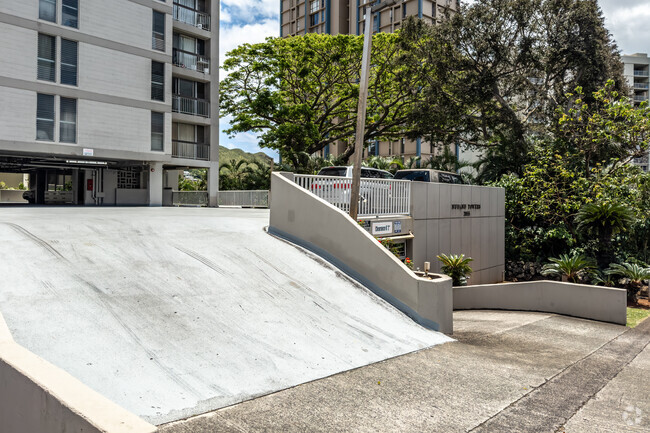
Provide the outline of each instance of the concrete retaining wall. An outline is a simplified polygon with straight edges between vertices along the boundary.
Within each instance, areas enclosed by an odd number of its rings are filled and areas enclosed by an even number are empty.
[[[147,423],[89,388],[65,372],[42,359],[13,341],[8,328],[0,314],[0,433],[15,433],[19,432],[40,433],[150,433],[156,432],[156,427]]]
[[[22,196],[25,191],[23,190],[0,190],[0,202],[5,203],[27,203],[27,200],[23,199]]]
[[[372,236],[357,224],[345,213],[295,184],[291,173],[273,173],[271,181],[270,214],[270,223],[269,232],[294,242],[320,255],[424,326],[450,334],[453,329],[451,280],[446,275],[434,280],[418,278],[400,261]]]
[[[454,293],[453,306],[454,310],[475,309],[494,309],[547,312],[626,325],[626,291],[622,289],[549,281],[531,281],[533,282],[510,283],[454,287]]]

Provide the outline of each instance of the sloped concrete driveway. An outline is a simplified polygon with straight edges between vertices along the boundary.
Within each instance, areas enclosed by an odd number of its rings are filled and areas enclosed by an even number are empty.
[[[622,326],[544,313],[484,311],[455,312],[455,337],[458,341],[423,350],[343,373],[183,421],[162,426],[161,433],[335,432],[552,432],[580,433],[595,432],[649,432],[650,425],[650,319],[632,331]]]
[[[223,209],[0,207],[0,310],[16,342],[69,373],[103,395],[156,425],[194,415],[448,341],[447,336],[419,327],[388,304],[304,252],[263,232],[269,218],[266,210]]]

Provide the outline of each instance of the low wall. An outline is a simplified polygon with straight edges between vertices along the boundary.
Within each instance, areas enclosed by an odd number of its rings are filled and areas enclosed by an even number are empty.
[[[552,281],[533,281],[529,282],[493,284],[461,287],[454,287],[453,310],[480,309],[494,309],[547,312],[625,325],[627,303],[625,290],[621,289],[598,286],[567,283]]]
[[[373,237],[342,211],[303,189],[293,182],[293,173],[273,173],[271,181],[269,232],[298,244],[325,258],[353,278],[424,326],[446,333],[451,333],[453,329],[452,296],[451,279],[446,275],[434,280],[418,278],[399,260]]]
[[[156,432],[156,427],[147,423],[89,388],[65,372],[42,359],[13,341],[1,315],[0,316],[0,433],[14,433],[18,432],[41,433],[150,433]]]
[[[27,203],[27,200],[23,199],[22,196],[25,191],[23,190],[0,190],[0,203]]]

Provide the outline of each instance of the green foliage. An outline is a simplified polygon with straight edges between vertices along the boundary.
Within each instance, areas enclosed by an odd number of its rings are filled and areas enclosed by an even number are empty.
[[[550,276],[559,277],[564,276],[571,282],[578,283],[583,276],[595,268],[595,266],[592,260],[582,255],[578,254],[569,255],[563,254],[556,258],[549,258],[550,263],[545,264],[542,269],[541,274],[545,276]]]
[[[587,235],[591,235],[596,236],[599,241],[597,258],[599,267],[604,268],[613,258],[612,241],[612,237],[619,232],[623,231],[635,221],[634,213],[632,209],[620,203],[608,202],[601,202],[587,203],[580,209],[575,218],[577,224],[577,229]]]
[[[464,254],[456,255],[451,254],[449,255],[442,253],[437,257],[442,264],[441,271],[445,274],[452,278],[452,282],[453,286],[463,286],[467,284],[467,280],[472,272],[472,268],[468,265],[473,259],[468,257],[466,258]]]
[[[262,190],[270,188],[270,177],[271,171],[270,166],[257,160],[249,161],[243,159],[237,160],[231,160],[220,164],[220,175],[219,179],[220,185],[220,190]]]
[[[367,159],[364,163],[365,166],[388,171],[394,174],[398,170],[404,168],[404,164],[402,163],[401,159],[397,158],[376,156],[376,155]]]
[[[24,184],[25,183],[20,182],[22,183],[19,183],[18,189],[21,190],[26,190],[26,188]]]
[[[646,267],[635,263],[629,263],[625,262],[620,264],[611,264],[609,268],[605,270],[605,274],[619,277],[627,279],[625,286],[627,290],[628,300],[635,301],[642,287],[644,280],[650,280],[650,267]]]
[[[220,83],[220,105],[222,114],[232,116],[230,127],[226,132],[231,135],[248,132],[258,133],[261,147],[277,149],[284,160],[300,171],[306,161],[303,155],[311,155],[322,150],[326,145],[338,142],[352,142],[356,124],[362,42],[361,36],[317,34],[310,33],[304,36],[285,38],[269,38],[263,43],[242,45],[227,54],[223,67],[227,75]],[[414,102],[422,97],[417,90],[419,83],[403,65],[404,54],[398,41],[398,34],[381,32],[373,36],[372,58],[373,62],[369,86],[365,142],[402,136],[405,123]],[[342,152],[346,161],[352,152],[351,147]]]
[[[0,181],[0,189],[6,189],[7,187],[6,188],[6,183],[4,181]]]

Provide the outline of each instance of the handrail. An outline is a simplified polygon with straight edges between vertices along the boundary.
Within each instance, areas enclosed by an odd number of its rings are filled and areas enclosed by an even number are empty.
[[[361,178],[360,199],[358,216],[363,217],[385,215],[410,215],[411,181],[406,180]],[[349,212],[350,202],[350,194],[352,179],[342,177],[295,174],[294,179],[298,185],[345,212]]]
[[[185,114],[196,115],[204,117],[210,117],[210,108],[208,100],[186,97],[178,95],[172,95],[172,112],[175,112]]]
[[[173,19],[196,27],[210,32],[210,25],[211,19],[209,14],[199,11],[177,3],[173,3]]]
[[[209,73],[210,60],[208,57],[176,48],[173,48],[173,64],[180,67],[205,73]]]
[[[199,160],[210,160],[210,144],[197,143],[179,140],[172,140],[172,157]]]

